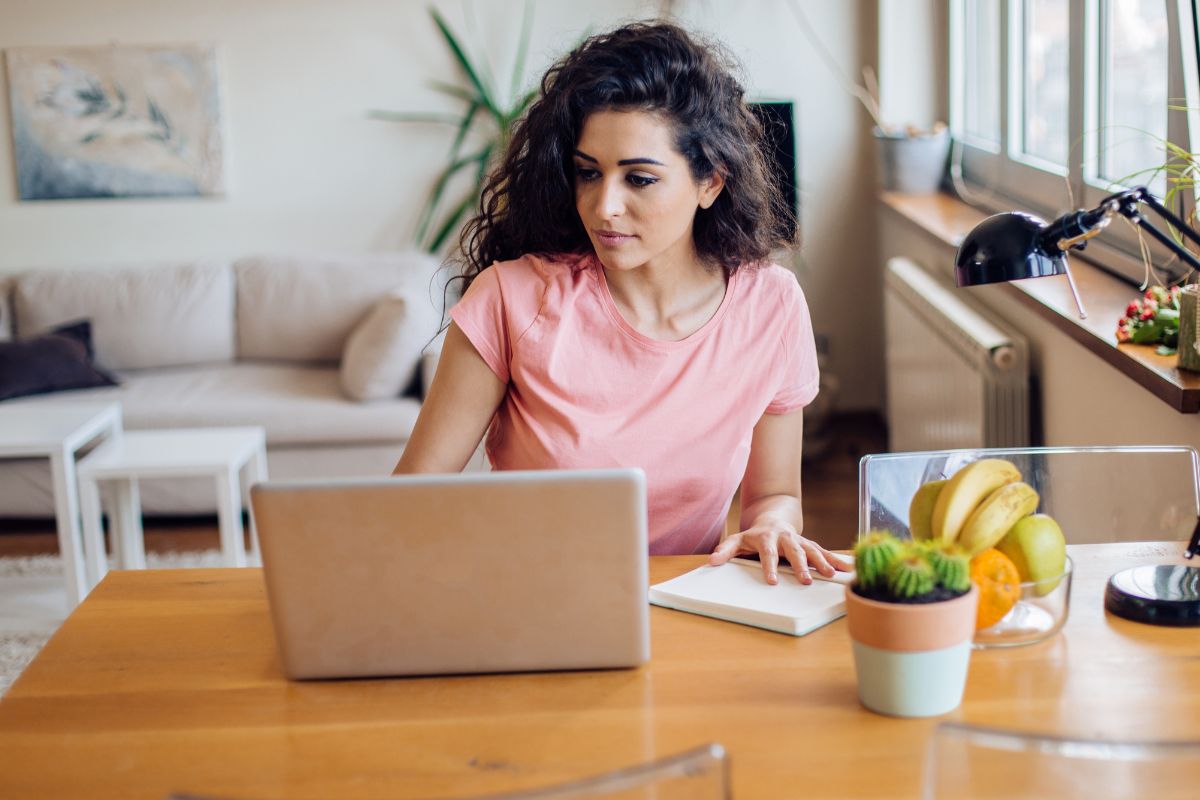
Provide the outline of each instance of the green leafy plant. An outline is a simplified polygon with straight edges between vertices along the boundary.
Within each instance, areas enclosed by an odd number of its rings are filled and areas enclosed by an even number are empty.
[[[462,103],[464,109],[458,114],[384,111],[370,111],[371,118],[408,123],[427,123],[452,126],[455,132],[445,165],[435,178],[418,221],[414,237],[418,244],[430,252],[437,252],[460,227],[470,211],[478,203],[489,168],[505,152],[514,123],[521,117],[536,96],[536,89],[520,93],[532,24],[532,1],[526,0],[507,100],[502,99],[486,60],[473,57],[462,38],[455,33],[435,8],[429,8],[430,16],[461,72],[464,82],[456,84],[434,79],[430,85],[437,91]],[[470,186],[456,199],[447,204],[446,194],[455,178],[462,175],[470,179]]]
[[[1125,130],[1138,136],[1152,138],[1163,151],[1163,161],[1109,182],[1109,190],[1114,193],[1139,185],[1150,185],[1161,176],[1166,183],[1161,202],[1194,229],[1200,218],[1200,155],[1150,132],[1129,126],[1110,126],[1110,130]],[[1159,354],[1173,354],[1175,346],[1169,335],[1161,333],[1152,335],[1144,320],[1131,319],[1133,302],[1118,325],[1117,341],[1143,343],[1164,342]],[[1161,288],[1176,293],[1175,286],[1167,287],[1155,267],[1145,232],[1123,216],[1121,221],[1133,228],[1138,239],[1141,260],[1145,269],[1145,276],[1139,288],[1145,291],[1144,300],[1157,300],[1160,307],[1165,307],[1160,297],[1151,294],[1151,289]],[[1195,253],[1196,249],[1192,241],[1181,234],[1175,226],[1163,220],[1168,233],[1177,244]],[[1173,321],[1168,319],[1158,327],[1176,335],[1178,328],[1177,318]],[[1186,106],[1168,104],[1168,111],[1184,113],[1194,110]],[[1193,272],[1190,268],[1185,274],[1170,283],[1175,284],[1186,282]],[[1177,255],[1171,254],[1168,261],[1161,265],[1165,268],[1179,260]],[[1144,330],[1139,339],[1131,335],[1138,330]],[[1174,309],[1179,309],[1176,294]]]
[[[969,562],[966,552],[954,544],[937,541],[919,542],[899,539],[888,531],[872,531],[859,540],[855,548],[857,577],[853,588],[856,593],[869,599],[900,603],[925,603],[951,599],[963,595],[970,589]]]

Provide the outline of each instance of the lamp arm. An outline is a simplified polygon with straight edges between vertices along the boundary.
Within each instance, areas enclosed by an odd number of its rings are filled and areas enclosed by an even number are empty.
[[[1131,190],[1112,196],[1101,203],[1097,210],[1107,207],[1129,219],[1145,231],[1196,270],[1200,270],[1200,260],[1180,244],[1153,225],[1141,212],[1138,205],[1143,202],[1157,213],[1187,238],[1200,245],[1200,235],[1183,220],[1167,208],[1144,187],[1137,187]]]

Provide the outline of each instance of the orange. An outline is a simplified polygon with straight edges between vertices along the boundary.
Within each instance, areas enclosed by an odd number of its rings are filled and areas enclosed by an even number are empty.
[[[998,549],[990,548],[975,556],[970,563],[970,577],[979,589],[979,599],[976,622],[976,631],[992,626],[1004,617],[1018,601],[1021,593],[1019,573],[1013,561]]]

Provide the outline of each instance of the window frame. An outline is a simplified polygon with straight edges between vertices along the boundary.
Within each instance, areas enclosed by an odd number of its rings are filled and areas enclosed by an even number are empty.
[[[1089,178],[1084,163],[1095,165],[1099,150],[1100,46],[1099,33],[1101,0],[1069,0],[1069,61],[1068,134],[1072,143],[1065,176],[1019,156],[1022,78],[1019,51],[1025,0],[998,0],[1000,23],[1000,144],[998,150],[965,134],[965,5],[977,0],[948,0],[950,111],[951,130],[955,138],[953,169],[962,176],[965,185],[964,200],[998,212],[1018,207],[1048,219],[1075,208],[1093,207],[1114,190]],[[1188,111],[1168,113],[1168,139],[1200,153],[1200,32],[1197,28],[1200,0],[1165,0],[1168,19],[1168,97],[1171,104],[1181,98]],[[1141,283],[1147,274],[1140,256],[1137,231],[1117,219],[1103,235],[1088,242],[1087,258],[1132,282]],[[1167,251],[1156,244],[1152,249],[1155,265],[1165,280],[1187,273],[1184,269],[1162,270],[1171,259]],[[1185,199],[1183,213],[1191,212],[1197,203],[1194,195]],[[1165,222],[1150,213],[1148,220],[1165,231]]]

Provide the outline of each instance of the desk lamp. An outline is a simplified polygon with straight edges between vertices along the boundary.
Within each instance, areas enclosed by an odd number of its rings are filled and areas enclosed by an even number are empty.
[[[1085,248],[1087,240],[1101,233],[1118,213],[1134,223],[1192,267],[1200,271],[1200,259],[1153,225],[1140,211],[1143,203],[1194,243],[1200,244],[1200,235],[1154,197],[1143,186],[1106,197],[1095,209],[1070,212],[1048,223],[1035,216],[1015,211],[989,216],[965,237],[955,258],[955,283],[960,287],[1065,274],[1081,318],[1087,316],[1067,263],[1068,250]],[[1109,612],[1131,620],[1159,625],[1200,626],[1200,567],[1160,565],[1135,567],[1118,572],[1110,578],[1105,595],[1105,607]],[[1189,559],[1200,551],[1200,519],[1183,554]]]

